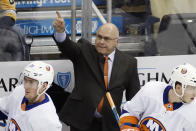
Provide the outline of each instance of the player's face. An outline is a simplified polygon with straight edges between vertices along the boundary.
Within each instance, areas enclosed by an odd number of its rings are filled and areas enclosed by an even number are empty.
[[[193,101],[195,99],[196,93],[196,87],[194,86],[195,87],[191,86],[188,85],[185,90],[183,98],[183,100],[185,103],[189,103]]]
[[[25,92],[25,96],[29,103],[33,103],[37,96],[38,82],[38,81],[25,76],[24,79],[24,84]]]

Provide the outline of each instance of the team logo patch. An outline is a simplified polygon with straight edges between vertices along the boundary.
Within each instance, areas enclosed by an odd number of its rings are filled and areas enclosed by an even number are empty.
[[[63,88],[67,88],[67,87],[69,84],[71,80],[71,72],[64,73],[58,72],[57,75],[57,81],[59,85]]]
[[[8,126],[8,131],[21,131],[20,127],[19,126],[15,120],[13,119],[11,119]]]
[[[181,71],[182,74],[186,74],[187,73],[187,69],[183,68]]]
[[[147,117],[143,119],[140,124],[140,130],[143,131],[166,131],[166,130],[162,123],[158,120],[152,117]]]
[[[50,66],[46,66],[46,71],[50,71]]]

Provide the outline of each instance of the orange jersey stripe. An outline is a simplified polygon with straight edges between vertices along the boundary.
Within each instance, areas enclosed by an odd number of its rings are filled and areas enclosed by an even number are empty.
[[[125,116],[121,118],[120,119],[119,124],[120,128],[124,123],[129,123],[137,125],[138,124],[138,120],[137,117],[133,116]]]
[[[21,105],[21,108],[24,112],[26,109],[26,103],[25,103]]]
[[[173,111],[173,104],[172,103],[168,103],[164,105],[167,111]]]
[[[119,130],[122,131],[127,131],[129,128],[129,131],[139,131],[141,130],[137,127],[131,127],[126,125],[124,126]]]

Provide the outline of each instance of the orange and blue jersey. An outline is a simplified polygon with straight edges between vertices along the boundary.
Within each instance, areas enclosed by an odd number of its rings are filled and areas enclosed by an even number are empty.
[[[56,115],[56,110],[54,105],[49,95],[45,93],[45,99],[41,102],[29,105],[28,100],[24,97],[25,95],[25,90],[23,85],[18,85],[10,95],[4,98],[0,98],[0,110],[4,112],[7,112],[8,118],[7,123],[5,129],[7,131],[41,131],[45,130],[50,131],[61,131],[62,129],[62,125],[59,120],[57,113]]]
[[[143,87],[140,90],[131,100],[125,103],[123,107],[121,116],[120,117],[119,124],[122,130],[120,131],[123,131],[123,129],[133,129],[136,131],[139,127],[139,131],[195,131],[196,127],[196,115],[194,112],[196,109],[196,100],[188,104],[178,103],[169,103],[168,96],[169,91],[173,88],[171,86],[163,82],[158,82],[154,81],[148,83]]]

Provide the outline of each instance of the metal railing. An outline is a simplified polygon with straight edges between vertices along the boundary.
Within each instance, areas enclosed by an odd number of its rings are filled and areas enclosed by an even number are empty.
[[[74,41],[76,41],[76,0],[72,0],[71,13],[72,18],[71,21],[71,39]]]
[[[82,0],[82,31],[82,37],[90,41],[92,41],[92,34],[91,36],[92,30],[92,8],[93,10],[103,24],[108,23],[106,22],[111,22],[112,18],[112,0],[107,0],[107,20],[104,18],[102,14],[92,0]],[[72,13],[72,18],[71,35],[71,39],[74,41],[76,41],[76,10],[76,0],[72,0],[72,9],[71,7]]]

